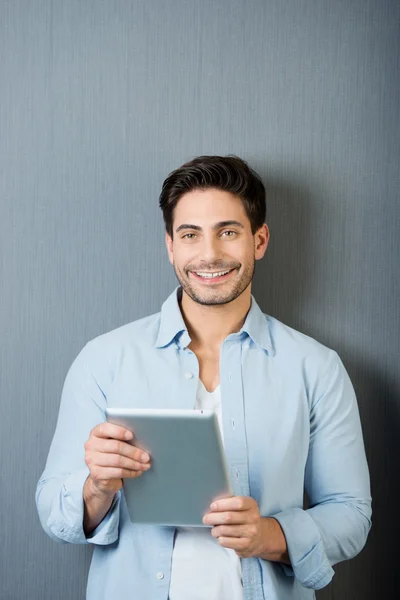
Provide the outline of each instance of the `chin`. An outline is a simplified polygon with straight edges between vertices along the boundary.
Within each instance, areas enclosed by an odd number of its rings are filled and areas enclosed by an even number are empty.
[[[208,290],[208,292],[202,289],[196,289],[191,286],[182,286],[186,294],[195,302],[201,305],[208,306],[214,306],[227,304],[233,301],[241,295],[242,291],[233,290],[222,292],[217,292],[214,290]]]

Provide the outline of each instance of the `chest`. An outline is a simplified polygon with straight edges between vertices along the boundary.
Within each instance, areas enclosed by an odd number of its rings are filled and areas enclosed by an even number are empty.
[[[220,383],[220,364],[219,351],[212,352],[208,352],[200,350],[194,350],[199,366],[199,378],[203,383],[207,391],[211,392],[215,390]]]
[[[306,425],[309,419],[309,410],[306,385],[301,368],[291,363],[277,364],[275,360],[258,351],[232,345],[223,348],[220,354],[171,347],[154,353],[151,357],[139,351],[125,353],[116,367],[106,393],[109,406],[148,408],[194,408],[199,378],[209,392],[221,385],[222,406],[225,421],[244,421],[249,429],[249,441],[262,444],[268,440],[272,444],[291,438],[294,432]]]

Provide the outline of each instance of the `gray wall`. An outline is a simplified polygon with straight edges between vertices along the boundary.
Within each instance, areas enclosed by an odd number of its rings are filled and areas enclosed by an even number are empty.
[[[0,258],[1,280],[0,341],[1,345],[0,404],[1,493],[0,600],[75,600],[83,598],[90,555],[87,548],[54,544],[42,533],[34,507],[34,487],[43,467],[55,424],[63,379],[72,360],[89,338],[156,310],[175,284],[163,246],[163,227],[156,200],[165,174],[188,158],[203,153],[237,153],[250,161],[262,174],[269,188],[269,221],[273,237],[268,255],[258,268],[254,291],[263,309],[338,350],[353,379],[359,399],[374,493],[374,527],[365,550],[355,560],[339,566],[333,583],[317,596],[326,600],[398,598],[400,591],[398,562],[394,543],[399,534],[398,511],[400,433],[399,314],[399,155],[399,41],[400,3],[387,0],[168,0],[0,0]]]

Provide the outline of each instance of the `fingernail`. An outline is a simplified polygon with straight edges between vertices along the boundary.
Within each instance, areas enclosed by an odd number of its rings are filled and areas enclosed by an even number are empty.
[[[129,440],[132,439],[132,432],[128,431],[126,431],[125,434],[125,439]]]
[[[149,456],[148,454],[144,453],[141,456],[141,461],[144,462],[148,462],[150,457]]]
[[[210,506],[210,507],[211,510],[215,510],[217,508],[217,504],[216,503],[212,503]]]

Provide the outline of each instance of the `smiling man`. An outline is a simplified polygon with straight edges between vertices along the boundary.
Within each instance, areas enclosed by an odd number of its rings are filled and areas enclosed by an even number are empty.
[[[371,504],[368,472],[356,399],[350,381],[337,353],[263,313],[250,293],[256,262],[264,256],[269,241],[264,186],[259,176],[237,157],[204,156],[185,164],[167,177],[159,199],[165,222],[167,253],[180,285],[164,303],[159,314],[136,321],[89,342],[74,362],[65,381],[57,427],[44,472],[38,484],[36,499],[42,525],[52,539],[95,546],[88,581],[87,598],[94,600],[124,598],[140,600],[309,600],[333,578],[333,564],[353,557],[363,548],[370,528]],[[130,522],[122,490],[122,478],[145,476],[152,459],[133,445],[130,431],[104,422],[106,406],[190,408],[211,408],[217,413],[235,496],[214,502],[204,518],[205,528],[180,528],[137,525]],[[310,500],[310,509],[303,509],[304,488]]]

